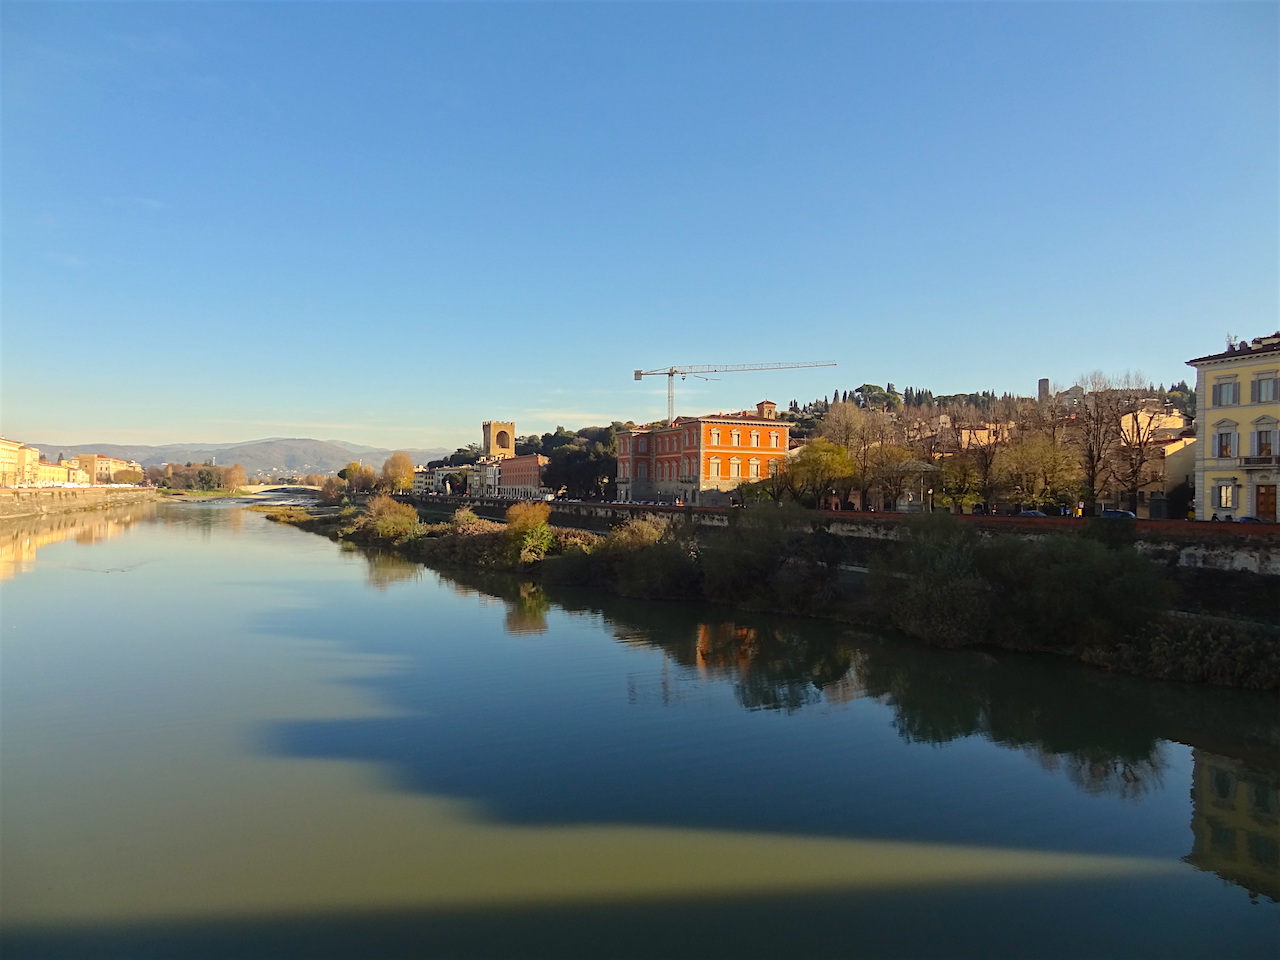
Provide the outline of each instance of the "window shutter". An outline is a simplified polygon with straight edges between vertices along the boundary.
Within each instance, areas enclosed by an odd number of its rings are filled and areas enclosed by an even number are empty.
[[[1250,403],[1257,403],[1259,400],[1259,381],[1255,379],[1251,381],[1250,398]]]
[[[1239,433],[1234,433],[1232,436],[1232,446],[1233,456],[1240,456],[1239,437]]]
[[[1212,385],[1211,402],[1212,406],[1217,406],[1221,405],[1221,384],[1216,384]]]
[[[1250,455],[1259,456],[1258,434],[1256,430],[1251,432],[1250,437]]]

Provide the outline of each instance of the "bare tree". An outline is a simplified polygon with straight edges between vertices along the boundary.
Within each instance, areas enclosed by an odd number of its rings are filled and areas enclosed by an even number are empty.
[[[1090,513],[1112,473],[1114,452],[1121,439],[1119,404],[1116,395],[1116,382],[1100,371],[1094,371],[1079,378],[1084,391],[1084,396],[1075,413],[1073,440],[1077,448],[1082,471],[1082,488],[1087,509]]]

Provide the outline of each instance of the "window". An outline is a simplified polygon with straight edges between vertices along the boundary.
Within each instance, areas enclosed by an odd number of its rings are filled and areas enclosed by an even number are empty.
[[[752,458],[749,462],[749,476],[753,478],[758,478],[761,476],[760,471],[760,462],[758,458]]]
[[[1274,446],[1275,431],[1271,429],[1261,429],[1255,432],[1254,455],[1259,456],[1273,456]]]
[[[1222,458],[1229,458],[1233,456],[1234,442],[1233,444],[1234,433],[1230,431],[1221,431],[1216,434],[1215,443],[1216,451],[1215,456]]]
[[[735,457],[730,459],[730,477],[736,478],[741,476],[741,462],[739,458]]]
[[[713,445],[720,445],[720,439],[721,431],[718,429],[712,429],[710,432],[710,443]]]
[[[730,440],[732,446],[741,446],[741,432],[735,429],[730,432]]]
[[[1216,487],[1216,494],[1214,500],[1214,506],[1218,508],[1227,509],[1234,509],[1236,505],[1235,488],[1234,484],[1223,484]]]
[[[770,432],[770,446],[774,448],[779,448],[779,434],[776,432]]]
[[[642,437],[638,441],[638,450],[641,452],[647,452],[647,439]]]
[[[709,463],[709,477],[717,479],[721,476],[721,461],[719,457],[711,457]]]
[[[760,447],[760,435],[759,431],[751,431],[750,436],[750,445],[753,447]]]
[[[1235,381],[1225,381],[1212,385],[1212,406],[1236,405],[1239,403],[1239,383]]]
[[[1276,402],[1280,395],[1277,390],[1277,380],[1274,374],[1253,380],[1251,384],[1251,402],[1260,403],[1267,403]]]
[[[774,477],[778,476],[780,472],[780,465],[781,461],[778,459],[771,459],[768,466],[769,476]]]
[[[648,463],[641,461],[637,466],[637,479],[648,479]]]

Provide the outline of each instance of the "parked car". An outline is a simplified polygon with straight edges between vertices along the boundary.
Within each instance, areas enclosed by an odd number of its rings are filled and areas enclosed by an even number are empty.
[[[1235,519],[1239,523],[1264,524],[1274,523],[1275,521],[1270,520],[1253,516],[1243,516]]]
[[[1136,519],[1136,514],[1132,511],[1120,509],[1104,509],[1100,515],[1102,518],[1115,518]]]
[[[1015,515],[1018,517],[1035,518],[1048,517],[1044,512],[1032,509],[1033,510],[1024,510]]]

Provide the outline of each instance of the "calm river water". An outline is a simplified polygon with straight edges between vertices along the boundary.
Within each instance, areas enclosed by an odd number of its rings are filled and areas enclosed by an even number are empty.
[[[754,617],[711,606],[635,602],[437,573],[387,556],[367,556],[232,506],[167,505],[3,527],[2,776],[3,956],[17,958],[742,957],[1274,957],[1280,944],[1280,718],[1276,698],[1108,676],[1055,662],[894,646],[831,624]]]

